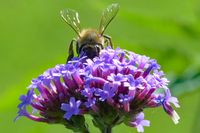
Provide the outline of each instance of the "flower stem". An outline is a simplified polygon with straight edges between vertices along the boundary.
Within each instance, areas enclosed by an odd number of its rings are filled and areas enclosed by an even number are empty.
[[[101,133],[112,133],[112,127],[108,125],[108,126],[105,127],[103,132]]]

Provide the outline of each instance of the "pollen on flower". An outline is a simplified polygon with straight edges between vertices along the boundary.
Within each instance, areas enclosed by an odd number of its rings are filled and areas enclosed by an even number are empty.
[[[76,127],[73,123],[84,122],[78,125],[85,125],[79,129],[87,128],[84,119],[85,114],[90,114],[93,118],[93,120],[97,127],[101,127],[101,124],[108,124],[114,126],[123,123],[129,126],[137,128],[138,132],[144,132],[144,126],[149,126],[149,121],[145,120],[143,110],[148,108],[152,108],[162,106],[165,112],[171,117],[175,124],[177,124],[180,118],[172,106],[179,107],[178,100],[176,97],[171,96],[170,90],[168,87],[168,81],[160,67],[155,60],[149,58],[143,55],[136,54],[132,52],[118,48],[114,50],[109,47],[101,51],[98,57],[89,60],[87,57],[74,58],[66,64],[57,65],[53,68],[46,71],[37,78],[32,80],[28,93],[20,97],[21,102],[18,106],[19,110],[17,118],[20,116],[24,116],[32,120],[49,123],[59,123],[64,125],[69,128]],[[29,106],[36,110],[38,115],[33,114],[27,110]],[[158,90],[164,90],[162,91],[156,91]]]

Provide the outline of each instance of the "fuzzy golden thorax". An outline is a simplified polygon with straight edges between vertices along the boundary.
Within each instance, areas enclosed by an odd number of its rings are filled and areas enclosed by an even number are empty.
[[[82,44],[86,44],[91,45],[100,44],[104,45],[104,38],[97,30],[93,29],[84,29],[86,30],[82,30],[80,34],[80,36],[77,41],[78,43],[79,48]]]

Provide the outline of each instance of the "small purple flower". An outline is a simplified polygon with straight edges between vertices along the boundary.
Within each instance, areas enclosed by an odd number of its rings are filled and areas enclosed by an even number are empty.
[[[96,101],[96,98],[88,98],[86,103],[85,101],[85,106],[88,108],[93,107],[91,106],[95,105]]]
[[[94,88],[87,87],[85,86],[84,90],[81,91],[81,94],[86,97],[88,98],[92,98],[93,96],[93,94],[97,88],[92,87]]]
[[[151,64],[150,62],[149,66],[144,72],[142,76],[145,78],[152,70],[156,70],[160,68],[160,67],[155,60],[151,60]]]
[[[144,83],[146,84],[146,80],[142,77],[141,76],[136,79],[132,76],[134,75],[128,75],[127,78],[128,76],[128,81],[124,83],[124,86],[129,87],[129,90],[142,89],[144,89],[145,88]]]
[[[130,101],[134,98],[135,92],[133,95],[133,92],[130,96],[130,94],[122,95],[124,94],[119,94],[119,102],[122,103],[123,103],[124,110],[127,112],[131,111],[130,110]]]
[[[113,74],[112,74],[106,78],[108,79],[108,80],[113,82],[113,84],[115,84],[119,86],[121,85],[121,82],[125,82],[127,79],[125,76],[119,73],[117,75]]]
[[[30,104],[31,104],[33,98],[34,92],[33,90],[35,89],[30,89],[29,91],[28,89],[27,95],[21,95],[20,98],[19,98],[21,102],[18,106],[19,109],[21,109],[25,107]]]
[[[99,100],[101,101],[105,101],[106,99],[109,100],[113,97],[115,96],[116,88],[117,87],[111,87],[109,83],[105,83],[103,89],[104,90],[98,89],[96,90],[95,95],[98,96],[99,96]]]
[[[119,102],[122,103],[129,103],[131,99],[132,100],[134,97],[130,96],[126,94],[127,95],[119,94]]]
[[[142,127],[147,126],[149,127],[150,126],[150,122],[148,120],[144,120],[144,113],[142,112],[140,113],[134,118],[133,119],[130,123],[130,126],[135,127],[136,127],[138,132],[144,132],[144,128]]]
[[[79,107],[81,103],[81,101],[80,100],[76,101],[74,97],[71,97],[69,103],[70,104],[62,103],[61,108],[63,111],[67,111],[66,112],[64,115],[64,119],[65,117],[68,121],[70,119],[72,115],[78,115],[80,112]]]
[[[166,92],[166,96],[164,98],[162,102],[163,107],[166,113],[170,115],[174,123],[176,124],[178,123],[180,118],[178,114],[176,112],[172,107],[170,103],[172,103],[175,107],[179,108],[180,106],[178,103],[178,101],[176,97],[172,97],[169,89],[168,89],[164,92]]]
[[[33,97],[33,93],[34,95],[33,90],[34,89],[30,89],[29,91],[28,89],[27,95],[21,95],[19,99],[20,99],[21,103],[18,105],[19,111],[18,112],[18,116],[14,119],[16,120],[21,116],[27,116],[27,111],[26,110],[27,106],[31,104]]]
[[[149,62],[149,60],[150,58],[145,56],[137,55],[137,54],[132,57],[136,58],[134,59],[136,63],[137,65],[138,63],[138,68],[141,69],[146,68]]]
[[[32,102],[34,98],[34,89],[30,89],[29,91],[28,89],[27,95],[21,95],[19,99],[22,101],[18,106],[19,109],[18,114],[18,116],[13,120],[16,121],[18,119],[20,118],[18,117],[25,116],[30,119],[36,121],[40,122],[44,122],[48,121],[44,118],[42,118],[29,114],[27,110],[27,106],[31,105]]]

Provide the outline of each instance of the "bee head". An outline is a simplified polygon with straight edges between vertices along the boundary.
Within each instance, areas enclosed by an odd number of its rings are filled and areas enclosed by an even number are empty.
[[[100,50],[103,49],[104,38],[95,30],[91,29],[86,29],[88,30],[83,30],[80,34],[80,36],[77,41],[78,45],[77,50],[77,52],[80,56],[87,55],[88,58],[94,58],[94,57],[99,55]]]

